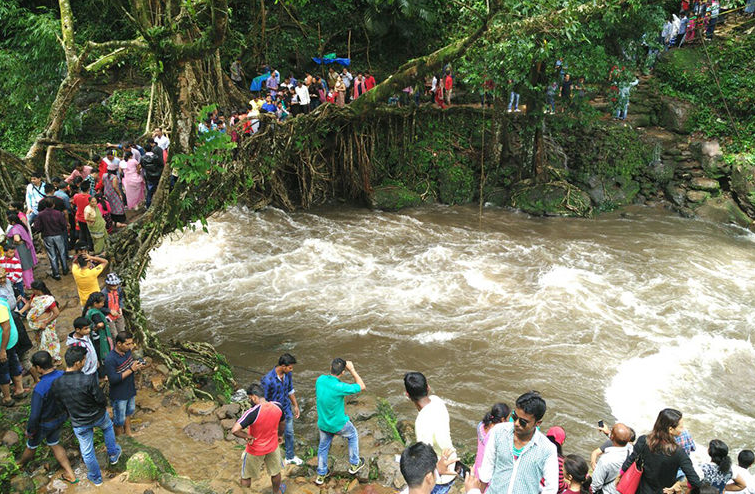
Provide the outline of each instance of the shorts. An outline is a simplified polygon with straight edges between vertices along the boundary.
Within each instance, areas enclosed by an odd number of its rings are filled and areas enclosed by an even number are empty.
[[[0,385],[5,385],[11,383],[11,377],[20,376],[23,371],[14,347],[6,350],[7,358],[5,362],[0,363]]]
[[[282,472],[282,460],[279,447],[274,450],[274,451],[265,455],[259,456],[253,455],[244,451],[241,457],[242,461],[241,476],[242,479],[257,479],[260,475],[261,468],[263,461],[269,474],[272,478]]]
[[[127,400],[111,400],[111,403],[113,411],[113,425],[119,427],[124,425],[126,418],[132,416],[135,411],[135,396]]]
[[[52,424],[46,426],[45,424],[41,425],[37,433],[32,437],[28,438],[26,445],[28,449],[34,450],[44,441],[47,446],[54,446],[59,443],[63,422],[56,425]]]

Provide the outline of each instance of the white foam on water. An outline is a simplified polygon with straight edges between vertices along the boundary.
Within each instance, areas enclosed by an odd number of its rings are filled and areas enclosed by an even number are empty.
[[[628,359],[619,365],[605,392],[605,397],[616,419],[633,427],[639,433],[651,430],[659,410],[667,407],[679,409],[687,417],[686,425],[699,441],[704,438],[711,439],[719,434],[730,437],[736,430],[755,430],[755,418],[749,409],[742,413],[730,403],[739,399],[729,384],[746,377],[739,363],[755,361],[755,349],[750,341],[725,337],[718,335],[699,334],[691,338],[681,338],[675,342],[670,341],[653,354]]]

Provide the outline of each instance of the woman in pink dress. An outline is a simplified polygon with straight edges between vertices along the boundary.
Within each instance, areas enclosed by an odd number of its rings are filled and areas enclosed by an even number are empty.
[[[127,200],[127,205],[128,209],[135,209],[145,200],[145,184],[140,165],[133,157],[131,152],[126,152],[124,156],[125,166],[122,164],[124,175],[123,182],[125,193]]]
[[[494,426],[508,419],[510,412],[509,406],[503,403],[496,403],[489,412],[487,412],[477,427],[477,432],[478,446],[473,471],[475,476],[479,477],[479,469],[482,463],[485,449],[491,431]]]

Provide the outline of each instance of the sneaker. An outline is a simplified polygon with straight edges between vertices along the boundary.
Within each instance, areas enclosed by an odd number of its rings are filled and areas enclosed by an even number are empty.
[[[103,479],[101,478],[97,480],[91,480],[90,478],[90,482],[95,486],[98,487],[102,485],[103,483]]]
[[[284,460],[284,465],[287,465],[292,464],[298,466],[303,464],[303,460],[297,456],[292,457],[294,458],[288,459],[288,458]]]
[[[325,483],[326,479],[328,476],[328,474],[322,475],[320,475],[318,474],[315,480],[315,484],[318,485],[322,485]]]
[[[118,452],[116,455],[109,457],[110,464],[113,465],[117,464],[119,460],[122,453],[122,449],[119,445],[118,448]]]
[[[348,473],[352,475],[356,474],[358,472],[365,466],[365,462],[364,458],[360,457],[359,462],[358,464],[354,465],[352,464],[348,470]]]

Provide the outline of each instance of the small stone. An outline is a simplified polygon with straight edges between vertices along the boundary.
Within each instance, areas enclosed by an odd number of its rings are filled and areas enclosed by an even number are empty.
[[[151,387],[157,392],[159,392],[163,390],[165,381],[164,377],[153,377],[150,381]]]
[[[232,418],[227,418],[229,419],[221,419],[220,424],[224,429],[229,430],[235,425],[236,421],[236,420]]]
[[[300,484],[300,485],[305,484],[309,482],[306,477],[300,476],[295,478],[295,483]]]
[[[213,401],[205,400],[197,401],[188,406],[187,412],[192,415],[202,416],[206,416],[211,414],[217,409],[217,404]]]
[[[21,474],[23,475],[17,475],[10,480],[10,492],[27,493],[31,493],[36,492],[36,488],[34,482],[31,477]]]
[[[1,442],[6,446],[10,448],[16,445],[19,441],[19,437],[16,432],[12,430],[8,430],[3,436]]]
[[[721,149],[720,145],[718,141],[707,141],[702,144],[701,149],[701,154],[705,156],[715,157],[716,156],[722,155]]]
[[[348,493],[352,493],[356,492],[356,489],[358,489],[360,484],[358,479],[354,478],[348,485],[346,489],[347,494]]]
[[[163,364],[159,364],[153,368],[159,373],[166,377],[169,375],[169,371],[168,367]]]
[[[143,492],[143,494],[154,494],[154,491],[151,489],[145,489]]]

